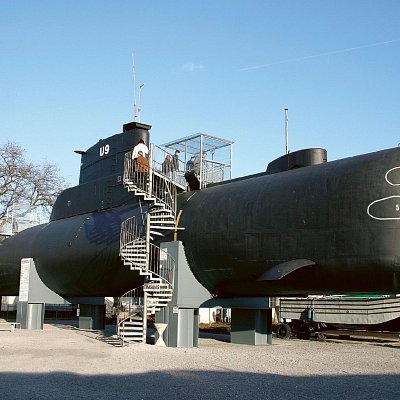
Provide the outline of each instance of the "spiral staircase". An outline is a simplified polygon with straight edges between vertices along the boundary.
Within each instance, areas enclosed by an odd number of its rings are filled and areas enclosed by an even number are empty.
[[[164,236],[165,232],[175,228],[176,203],[177,190],[175,182],[156,168],[152,161],[153,147],[149,157],[149,167],[144,168],[137,168],[135,160],[132,160],[131,152],[125,155],[123,184],[127,189],[140,199],[140,203],[147,203],[147,210],[142,214],[142,218],[133,217],[126,220],[121,224],[120,247],[120,255],[124,264],[144,277],[144,285],[127,292],[120,297],[117,309],[117,334],[123,342],[146,342],[147,324],[147,316],[154,314],[169,303],[172,299],[175,262],[166,251],[157,246],[153,242],[156,238]]]

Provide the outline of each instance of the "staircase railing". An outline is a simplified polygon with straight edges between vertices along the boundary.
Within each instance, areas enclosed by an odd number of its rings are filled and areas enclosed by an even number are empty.
[[[183,190],[186,190],[187,184],[184,176],[186,167],[184,160],[176,159],[173,154],[163,148],[153,144],[151,145],[152,155],[152,161],[150,165],[155,171],[159,171],[165,176],[170,179],[179,187]],[[166,161],[167,156],[172,160],[169,168],[168,164],[163,164],[167,162]]]
[[[137,316],[144,319],[147,314],[144,289],[144,285],[124,293],[119,299],[117,315],[117,335],[122,338],[122,345],[124,345],[125,339],[125,322],[133,318],[131,317]],[[142,332],[142,341],[146,334],[146,331],[144,328]]]
[[[138,163],[132,156],[132,151],[125,154],[123,184],[131,192],[148,203],[149,207],[147,211],[146,220],[138,224],[136,217],[132,217],[122,222],[120,238],[120,255],[124,263],[144,277],[144,285],[129,291],[121,296],[118,308],[118,334],[124,342],[129,335],[132,340],[144,342],[146,337],[147,323],[147,316],[154,313],[167,305],[172,299],[172,293],[174,278],[175,262],[166,251],[151,242],[154,235],[164,236],[164,232],[175,228],[176,199],[177,191],[175,181],[160,171],[155,169],[153,160],[154,146],[151,146],[149,156],[148,165]]]
[[[131,185],[133,187],[137,195],[143,194],[146,200],[154,199],[169,208],[175,213],[176,211],[176,201],[177,189],[174,181],[161,172],[149,166],[144,167],[140,166],[139,168],[136,159],[132,159],[132,151],[125,154],[124,165],[124,174],[123,181],[125,186],[130,190]],[[149,162],[150,166],[152,163],[150,158]],[[147,170],[147,172],[143,172],[143,170]]]
[[[146,275],[163,279],[161,283],[168,283],[172,288],[174,277],[175,261],[169,256],[168,252],[148,241],[146,251],[141,254],[146,255],[147,266],[143,269],[143,263],[137,262],[135,269],[139,269],[142,275]],[[142,236],[145,228],[136,224],[136,217],[132,217],[122,222],[121,226],[120,245],[120,253],[121,257],[127,264],[135,266],[135,256],[132,257],[132,251],[136,243],[140,241],[144,243],[146,238]]]
[[[171,301],[174,278],[175,262],[171,256],[164,250],[146,240],[146,236],[142,236],[144,229],[142,225],[137,225],[135,216],[122,222],[120,240],[120,254],[125,266],[129,265],[132,270],[138,270],[140,274],[145,277],[145,284],[122,295],[119,300],[117,318],[117,333],[122,339],[123,345],[129,335],[132,340],[144,342],[146,337],[147,327],[147,316],[152,314],[164,307]]]

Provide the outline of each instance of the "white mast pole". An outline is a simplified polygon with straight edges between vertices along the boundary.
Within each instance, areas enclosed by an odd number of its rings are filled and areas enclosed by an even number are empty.
[[[137,117],[136,102],[136,79],[135,66],[134,53],[132,53],[133,72],[133,84],[134,102],[134,120],[135,122]]]
[[[140,122],[140,114],[142,109],[141,106],[141,95],[142,89],[144,85],[143,82],[141,85],[140,83],[139,90],[139,97],[138,114],[138,122]]]
[[[288,109],[286,108],[284,109],[285,113],[285,154],[287,154],[289,153],[288,144]]]

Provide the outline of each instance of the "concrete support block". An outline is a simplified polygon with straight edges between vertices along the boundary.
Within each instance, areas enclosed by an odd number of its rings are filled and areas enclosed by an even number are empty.
[[[232,309],[231,330],[231,343],[254,345],[262,345],[271,344],[272,324],[272,309]]]
[[[164,341],[167,347],[178,347],[187,348],[198,347],[199,323],[199,314],[198,309],[182,308],[175,306],[169,306],[156,313],[156,323],[163,323],[167,324],[167,328],[165,330],[163,335]],[[157,341],[158,337],[155,338]]]
[[[25,301],[18,303],[17,310],[16,322],[20,324],[20,328],[22,329],[43,330],[44,320],[45,304],[41,303],[29,303]]]
[[[105,316],[106,308],[105,304],[80,304],[79,323],[79,329],[97,330],[101,330],[105,329]]]

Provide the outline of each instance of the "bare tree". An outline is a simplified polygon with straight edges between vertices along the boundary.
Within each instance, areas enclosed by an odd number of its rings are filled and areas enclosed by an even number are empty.
[[[32,206],[37,205],[43,205],[49,213],[58,195],[65,187],[65,180],[59,176],[59,170],[55,165],[46,162],[37,165],[25,159],[25,151],[16,143],[10,141],[0,147],[0,219],[4,218],[8,210],[16,203],[28,205]]]

